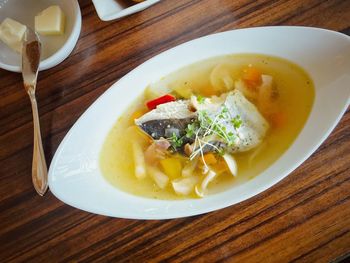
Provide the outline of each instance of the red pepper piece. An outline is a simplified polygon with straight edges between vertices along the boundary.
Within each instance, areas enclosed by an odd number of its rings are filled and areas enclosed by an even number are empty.
[[[166,94],[166,95],[159,97],[153,100],[147,102],[146,104],[149,110],[151,110],[155,109],[158,105],[174,101],[177,99],[175,97],[169,94]]]

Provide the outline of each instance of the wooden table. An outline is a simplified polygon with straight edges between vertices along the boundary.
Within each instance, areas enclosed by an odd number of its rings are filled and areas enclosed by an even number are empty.
[[[282,262],[291,261],[314,262],[327,262],[345,258],[350,249],[350,116],[349,109],[329,138],[307,161],[280,183],[259,195],[234,206],[204,215],[174,220],[148,221],[118,219],[95,215],[68,206],[57,199],[49,192],[43,197],[36,195],[31,182],[32,134],[33,125],[29,100],[22,86],[20,74],[0,70],[0,262],[8,262],[105,261],[117,262],[128,261],[142,262],[151,261],[188,261],[213,262],[219,260],[238,262]],[[350,34],[350,0],[284,0],[278,1],[264,0],[258,1],[236,0],[164,0],[148,9],[118,21],[102,22],[98,17],[90,0],[80,0],[83,19],[83,27],[77,46],[68,59],[54,68],[40,73],[37,94],[46,156],[49,163],[62,139],[73,124],[92,102],[117,80],[136,66],[153,56],[180,43],[211,33],[246,27],[272,25],[297,25],[321,27]]]

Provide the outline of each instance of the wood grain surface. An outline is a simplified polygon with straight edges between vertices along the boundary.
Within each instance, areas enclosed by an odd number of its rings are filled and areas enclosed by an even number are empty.
[[[95,262],[211,262],[220,261],[243,262],[328,262],[345,260],[350,248],[350,116],[349,109],[330,136],[308,160],[279,184],[253,198],[225,209],[199,216],[173,220],[149,221],[118,219],[95,215],[68,206],[57,199],[49,192],[43,197],[36,195],[31,182],[31,169],[33,130],[30,102],[22,86],[21,75],[0,70],[0,262],[74,262],[78,261]],[[72,125],[94,100],[116,81],[136,66],[155,55],[180,43],[211,33],[246,27],[272,25],[297,25],[321,27],[350,34],[350,0],[254,0],[164,0],[148,9],[117,21],[101,22],[90,0],[80,0],[83,19],[82,31],[77,45],[70,57],[58,66],[40,73],[37,95],[46,156],[49,164],[59,144]]]

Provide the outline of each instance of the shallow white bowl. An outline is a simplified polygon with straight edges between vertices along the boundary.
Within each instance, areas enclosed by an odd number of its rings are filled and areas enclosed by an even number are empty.
[[[297,27],[262,27],[230,31],[207,36],[186,43],[166,51],[142,64],[117,82],[90,106],[68,133],[59,147],[52,161],[49,172],[49,185],[53,194],[69,205],[94,213],[117,217],[141,219],[161,219],[182,217],[205,213],[232,205],[247,199],[271,187],[289,174],[311,155],[327,137],[343,115],[349,104],[350,86],[350,37],[336,32],[313,28]],[[98,162],[100,150],[107,134],[128,105],[141,93],[148,84],[186,65],[208,58],[231,53],[262,53],[282,57],[297,63],[307,71],[314,81],[316,94],[313,108],[305,126],[293,144],[273,165],[250,181],[220,193],[207,196],[202,199],[170,201],[149,199],[135,196],[118,190],[105,181],[100,171]],[[122,148],[119,154],[124,154]]]
[[[123,17],[139,12],[155,4],[161,0],[148,0],[138,3],[132,4],[128,3],[127,4],[125,0],[92,0],[99,18],[104,21],[108,21],[122,18]]]
[[[55,66],[60,63],[69,56],[76,44],[80,34],[81,28],[81,13],[77,0],[10,0],[0,0],[0,23],[7,17],[17,20],[17,21],[34,29],[34,18],[39,12],[52,5],[59,5],[62,9],[66,17],[65,33],[61,36],[39,36],[42,43],[42,58],[40,64],[39,70],[44,70]],[[15,72],[21,72],[21,56],[8,47],[0,40],[0,68]]]

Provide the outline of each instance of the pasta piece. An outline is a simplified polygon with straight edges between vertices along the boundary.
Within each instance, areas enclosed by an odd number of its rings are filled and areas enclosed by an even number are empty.
[[[203,180],[201,184],[195,186],[195,190],[196,194],[200,197],[204,197],[206,191],[209,183],[217,176],[217,173],[210,169],[209,170],[206,176]]]
[[[238,170],[236,161],[232,155],[228,154],[224,154],[223,157],[230,171],[233,176],[237,176],[237,174]]]
[[[159,188],[163,189],[168,185],[169,179],[167,175],[166,175],[157,168],[158,167],[152,166],[148,166],[147,169],[148,175],[152,178]]]
[[[223,92],[231,90],[234,88],[234,82],[231,75],[229,68],[229,66],[224,64],[218,64],[212,71],[210,75],[210,82],[214,90],[213,95],[217,92]]]
[[[191,176],[189,177],[176,179],[172,181],[172,185],[175,192],[179,195],[186,195],[190,194],[193,190],[195,185],[197,184],[199,180],[198,176]]]
[[[134,159],[135,171],[135,175],[138,179],[142,179],[146,177],[147,173],[146,172],[145,158],[144,157],[143,150],[139,143],[138,143],[134,141],[133,140],[132,145]]]

